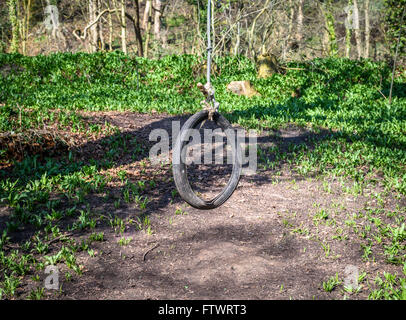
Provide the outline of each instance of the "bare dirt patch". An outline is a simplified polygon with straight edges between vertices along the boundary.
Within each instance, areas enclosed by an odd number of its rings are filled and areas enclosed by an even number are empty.
[[[94,242],[95,257],[90,257],[86,251],[79,253],[78,260],[83,267],[82,276],[75,276],[70,280],[61,279],[63,290],[59,293],[46,292],[46,297],[52,299],[311,299],[342,299],[345,293],[339,287],[331,292],[324,291],[321,283],[337,273],[343,278],[347,265],[354,265],[369,274],[375,274],[380,271],[400,272],[400,267],[386,264],[382,256],[367,262],[363,257],[359,237],[345,221],[365,208],[377,207],[377,202],[367,195],[353,195],[343,192],[340,183],[332,178],[300,177],[283,165],[277,176],[273,170],[259,170],[255,176],[243,176],[237,189],[230,199],[221,207],[210,211],[201,211],[188,206],[176,195],[171,170],[168,164],[156,168],[147,163],[148,149],[152,144],[148,138],[152,128],[166,129],[171,133],[172,121],[184,122],[188,117],[174,117],[166,115],[108,112],[104,113],[85,113],[93,121],[102,123],[106,121],[120,128],[120,135],[126,135],[126,142],[134,138],[146,149],[144,153],[134,158],[130,143],[126,155],[116,160],[114,167],[106,170],[114,175],[118,170],[127,170],[131,182],[154,179],[156,185],[145,189],[144,194],[150,201],[144,210],[133,203],[122,203],[118,208],[113,201],[121,195],[122,187],[117,179],[110,182],[109,189],[115,197],[107,198],[100,195],[92,195],[87,199],[92,210],[98,214],[129,220],[147,216],[150,222],[150,228],[137,228],[137,224],[127,224],[121,235],[106,224],[97,225],[96,232],[104,231],[104,242]],[[258,143],[267,144],[277,143],[282,144],[305,143],[313,134],[305,129],[289,126],[278,132],[262,133]],[[81,145],[77,153],[101,158],[108,148],[103,142],[104,138]],[[361,284],[361,289],[357,294],[349,295],[350,299],[365,299],[369,292],[366,284]],[[396,207],[396,199],[383,202],[383,210]],[[340,229],[346,237],[332,238]],[[121,238],[131,239],[128,244],[119,243]],[[78,239],[87,235],[77,233],[74,237]],[[326,192],[323,183],[327,182],[330,187]],[[68,270],[61,266],[61,275]],[[319,215],[323,209],[327,216]]]

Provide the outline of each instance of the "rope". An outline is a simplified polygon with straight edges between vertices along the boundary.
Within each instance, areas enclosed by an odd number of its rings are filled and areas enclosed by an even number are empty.
[[[212,53],[213,47],[212,49],[211,34],[211,0],[208,0],[207,15],[207,83],[211,83],[211,65]]]
[[[211,71],[212,55],[213,51],[211,37],[211,22],[212,18],[211,14],[212,8],[212,4],[211,0],[208,0],[207,17],[207,83],[211,83]],[[221,0],[218,0],[216,3],[217,8],[221,8]]]
[[[207,13],[207,82],[204,88],[200,88],[202,92],[206,97],[206,100],[201,102],[204,104],[204,109],[209,111],[209,119],[212,120],[214,113],[218,111],[219,105],[216,101],[214,96],[215,92],[214,88],[211,83],[211,72],[212,56],[213,50],[211,38],[211,21],[212,17],[211,15],[212,5],[211,0],[208,0]],[[217,4],[217,8],[221,8],[221,0],[218,0],[216,4]]]

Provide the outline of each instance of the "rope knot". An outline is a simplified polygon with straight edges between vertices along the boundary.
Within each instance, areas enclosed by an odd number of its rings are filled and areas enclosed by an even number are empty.
[[[209,120],[213,120],[213,116],[216,111],[217,113],[217,111],[219,107],[219,103],[215,100],[214,96],[215,92],[214,87],[210,84],[212,83],[207,83],[204,85],[198,82],[197,86],[202,93],[205,97],[206,99],[200,102],[203,106],[203,109],[208,111],[208,116]]]

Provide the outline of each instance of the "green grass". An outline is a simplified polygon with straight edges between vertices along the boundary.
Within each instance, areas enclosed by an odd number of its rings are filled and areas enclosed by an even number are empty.
[[[128,245],[133,239],[132,237],[127,238],[123,237],[124,238],[120,238],[118,242],[120,244],[118,245],[124,246]]]
[[[395,274],[384,272],[383,275],[383,279],[378,275],[375,280],[375,284],[377,288],[369,294],[368,298],[372,300],[406,300],[406,278],[399,275],[399,277]],[[404,276],[406,276],[406,268],[404,268]]]
[[[67,152],[64,157],[43,157],[26,153],[22,161],[15,161],[7,155],[7,146],[0,144],[0,163],[13,165],[9,169],[0,170],[0,204],[10,209],[11,215],[0,234],[0,298],[12,298],[23,280],[41,272],[47,264],[64,264],[77,275],[81,275],[81,267],[77,261],[77,252],[86,251],[91,258],[95,256],[94,243],[105,241],[104,234],[96,228],[103,223],[119,235],[134,222],[139,230],[152,234],[151,220],[147,214],[151,199],[148,192],[153,192],[160,184],[159,176],[134,180],[125,169],[119,168],[112,177],[104,171],[110,169],[130,150],[134,150],[133,159],[140,159],[141,172],[145,173],[147,148],[141,142],[108,123],[93,123],[77,111],[127,110],[146,113],[154,111],[176,114],[192,113],[200,110],[202,97],[195,83],[205,81],[204,75],[195,75],[193,71],[201,59],[192,55],[169,56],[155,60],[127,56],[119,52],[88,54],[83,53],[28,57],[17,54],[0,54],[0,72],[5,65],[13,69],[0,79],[0,133],[10,132],[27,134],[28,130],[50,128],[56,132],[67,131],[78,133],[85,137],[103,137],[99,140],[106,153],[100,158],[81,160],[74,151]],[[260,167],[273,170],[277,176],[283,163],[288,165],[292,172],[304,177],[325,176],[322,188],[328,195],[334,191],[327,178],[332,176],[342,182],[342,192],[356,197],[375,186],[383,186],[384,192],[374,192],[369,196],[383,209],[387,194],[403,199],[406,193],[406,79],[400,77],[395,80],[392,105],[380,93],[388,95],[390,68],[384,63],[367,60],[355,61],[338,58],[288,63],[287,67],[302,68],[306,70],[288,70],[286,74],[276,74],[267,79],[257,79],[254,63],[243,57],[223,57],[216,60],[220,73],[212,78],[221,112],[230,120],[247,128],[262,130],[276,130],[292,124],[304,127],[311,132],[308,143],[291,144],[285,149],[281,144],[258,150]],[[339,219],[332,210],[318,207],[312,215],[313,224],[318,228],[334,227],[328,242],[321,241],[325,257],[330,257],[335,241],[346,241],[350,234],[360,238],[362,258],[366,261],[382,256],[388,264],[400,266],[406,261],[404,208],[391,211],[365,208],[357,215]],[[402,277],[385,275],[370,294],[371,299],[400,298],[404,296]],[[118,210],[133,205],[140,215],[129,221],[115,215],[106,216],[92,209],[89,200],[96,195]],[[250,80],[261,95],[250,99],[229,93],[225,88],[231,80]],[[306,237],[312,234],[311,226],[293,224],[294,217],[283,222],[292,232]],[[27,229],[33,230],[31,238],[10,249],[12,234]],[[324,291],[330,292],[340,283],[336,276],[323,284]],[[79,241],[69,236],[63,237],[66,232],[89,233],[88,237]],[[26,298],[39,299],[43,297],[42,289],[34,289]],[[118,194],[108,188],[111,181],[119,183]],[[127,245],[131,239],[122,237],[117,245]],[[293,98],[291,93],[299,88],[302,96]],[[171,190],[171,203],[177,196],[177,190]],[[176,209],[175,215],[187,214],[181,209]],[[291,189],[298,188],[296,180],[292,180]]]
[[[324,291],[328,292],[332,292],[336,287],[342,283],[342,282],[343,281],[339,280],[338,273],[336,273],[335,277],[331,277],[326,281],[322,283],[322,287]]]
[[[213,81],[222,110],[228,118],[248,128],[269,128],[276,129],[287,123],[293,123],[314,128],[315,132],[325,128],[329,130],[328,137],[319,141],[310,153],[305,145],[295,150],[294,161],[301,173],[322,172],[351,176],[356,182],[382,175],[387,188],[396,190],[402,194],[406,193],[405,171],[406,155],[406,116],[405,79],[399,78],[395,81],[394,100],[390,106],[377,89],[387,94],[391,70],[383,63],[376,63],[368,60],[354,61],[343,59],[318,59],[301,63],[290,63],[289,65],[307,69],[303,71],[291,70],[285,75],[277,74],[267,79],[256,79],[254,64],[242,57],[224,57],[217,60],[221,72]],[[159,60],[129,57],[118,52],[92,54],[56,54],[48,56],[26,57],[19,55],[0,54],[0,65],[19,66],[0,82],[0,86],[5,89],[0,93],[0,102],[5,104],[0,113],[0,131],[6,131],[40,127],[45,123],[55,123],[73,130],[98,131],[98,127],[88,128],[74,110],[129,110],[141,112],[159,111],[175,114],[199,111],[201,97],[196,87],[196,81],[205,81],[202,77],[193,77],[193,68],[200,60],[192,55],[167,56]],[[238,79],[250,79],[262,96],[249,99],[231,94],[226,90],[227,82]],[[300,87],[301,98],[291,98],[291,92]],[[19,94],[24,87],[24,95]]]

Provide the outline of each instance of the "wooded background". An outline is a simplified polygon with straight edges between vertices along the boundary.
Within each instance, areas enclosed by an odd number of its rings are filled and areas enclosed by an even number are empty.
[[[206,23],[207,5],[206,0],[0,0],[0,52],[19,52],[26,55],[47,54],[53,52],[72,52],[83,51],[88,52],[121,50],[127,53],[150,58],[157,58],[169,54],[203,54],[205,50]],[[300,60],[318,57],[341,56],[356,59],[363,57],[378,60],[392,57],[397,47],[399,54],[404,54],[406,41],[404,11],[406,0],[283,0],[221,0],[221,8],[217,0],[213,0],[213,38],[215,55],[240,54],[252,57],[268,51],[283,60]]]

